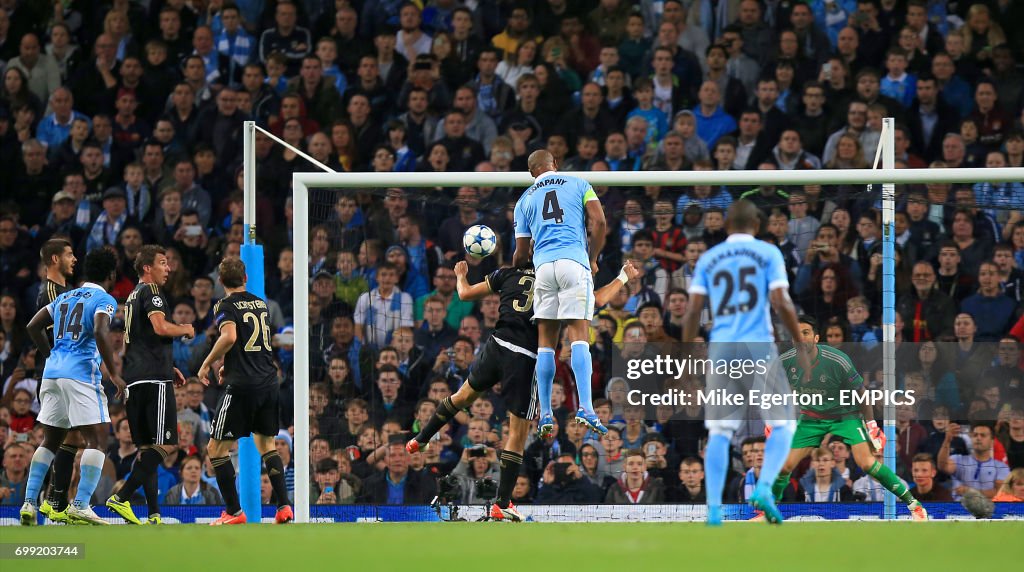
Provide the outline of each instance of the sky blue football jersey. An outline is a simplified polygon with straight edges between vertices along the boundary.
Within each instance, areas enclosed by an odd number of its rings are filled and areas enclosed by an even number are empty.
[[[782,255],[778,247],[745,234],[732,234],[728,239],[705,252],[698,260],[689,292],[706,296],[709,300],[713,324],[709,341],[762,342],[774,342],[773,328],[770,313],[769,292],[776,288],[788,288],[789,284]]]
[[[100,385],[102,376],[100,370],[101,360],[95,340],[95,316],[102,313],[113,319],[117,306],[116,300],[100,286],[87,282],[82,286],[59,295],[47,308],[53,318],[54,347],[46,363],[43,377],[49,379],[64,378],[76,380],[96,385]]]
[[[599,200],[591,185],[582,179],[557,172],[547,172],[536,179],[534,184],[523,193],[516,205],[514,213],[515,237],[520,238],[529,237],[534,239],[533,263],[535,267],[560,259],[574,260],[590,270],[590,263],[585,216],[585,203],[591,200]]]

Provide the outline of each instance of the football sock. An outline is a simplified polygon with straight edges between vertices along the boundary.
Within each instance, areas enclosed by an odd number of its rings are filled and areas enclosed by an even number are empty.
[[[151,473],[142,485],[147,504],[147,511],[149,516],[158,515],[160,511],[159,504],[160,500],[159,496],[158,481],[158,468]]]
[[[538,398],[540,402],[540,410],[542,416],[552,414],[552,406],[551,399],[553,383],[556,369],[554,349],[547,347],[540,347],[537,353],[536,373],[538,390]]]
[[[513,490],[523,462],[523,454],[506,450],[502,452],[499,458],[500,474],[496,502],[501,508],[508,508],[511,495]]]
[[[226,512],[231,515],[237,515],[241,509],[235,483],[235,470],[233,465],[229,456],[210,458],[216,474],[216,479],[225,503]]]
[[[780,473],[775,480],[772,486],[772,494],[776,501],[780,501],[786,489],[789,485],[791,476],[791,473]]]
[[[443,399],[428,422],[420,431],[415,438],[419,443],[427,443],[460,411],[453,404],[450,396]]]
[[[74,462],[79,448],[72,445],[62,444],[57,452],[52,464],[52,472],[48,499],[52,507],[58,511],[64,510],[68,504],[68,492],[73,471]]]
[[[276,451],[270,451],[262,456],[276,499],[276,502],[279,508],[289,505],[289,497],[285,479],[285,471],[282,460]]]
[[[576,341],[571,344],[571,367],[575,378],[579,401],[579,405],[587,414],[594,414],[592,399],[592,365],[591,356],[589,350],[589,343],[584,341]]]
[[[709,506],[721,506],[729,460],[730,435],[721,433],[711,433],[705,452],[707,501]]]
[[[31,460],[29,474],[25,491],[25,500],[34,506],[39,504],[38,498],[44,479],[55,456],[55,453],[44,447],[38,447],[35,451]]]
[[[766,441],[763,465],[757,483],[757,488],[766,489],[771,488],[774,492],[775,481],[784,465],[789,453],[795,430],[790,423],[772,428],[772,432]]]
[[[89,506],[92,495],[95,490],[100,478],[105,458],[103,452],[96,449],[85,449],[82,454],[80,465],[80,479],[74,501],[74,506],[78,508],[85,508]]]
[[[877,460],[867,472],[886,489],[892,492],[905,503],[909,505],[916,500],[912,493],[893,471]]]
[[[158,447],[147,447],[138,453],[131,472],[122,487],[115,495],[116,499],[122,503],[128,501],[138,488],[144,486],[149,479],[150,475],[156,476],[157,467],[162,461],[164,457],[162,449]]]

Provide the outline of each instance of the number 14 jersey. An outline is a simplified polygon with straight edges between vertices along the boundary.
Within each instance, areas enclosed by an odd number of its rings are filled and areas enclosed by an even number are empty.
[[[117,307],[115,299],[99,285],[87,282],[81,287],[60,294],[46,307],[54,322],[54,346],[50,356],[46,361],[43,377],[47,379],[65,378],[99,385],[101,379],[100,370],[101,360],[97,347],[94,332],[94,316],[102,312],[112,319]]]
[[[784,260],[778,247],[747,234],[737,233],[729,236],[727,240],[706,251],[698,260],[689,292],[706,296],[709,300],[713,323],[709,341],[752,342],[773,342],[774,338],[770,310],[769,294],[771,290],[789,287]]]

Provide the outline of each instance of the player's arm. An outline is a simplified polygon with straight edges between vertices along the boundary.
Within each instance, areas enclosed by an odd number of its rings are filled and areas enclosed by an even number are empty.
[[[706,298],[704,294],[691,292],[688,306],[683,318],[683,324],[682,343],[689,343],[693,341],[696,336],[699,327],[700,315],[704,308]]]
[[[532,259],[532,246],[531,244],[532,234],[526,219],[523,202],[526,197],[525,193],[516,204],[514,210],[513,222],[516,247],[512,259],[512,266],[518,268],[528,267]]]
[[[182,336],[191,337],[195,335],[193,326],[190,324],[179,325],[167,320],[163,312],[154,311],[149,313],[149,319],[154,331],[158,336],[165,337],[178,337]]]
[[[94,335],[98,351],[109,376],[117,391],[115,396],[119,399],[123,397],[126,384],[120,376],[118,372],[114,358],[115,351],[109,339],[110,329],[110,315],[102,311],[95,313],[94,320]]]
[[[957,464],[955,459],[950,455],[951,443],[954,438],[959,435],[960,426],[955,423],[950,423],[946,429],[943,442],[937,457],[937,465],[939,470],[951,475],[956,472]]]
[[[531,237],[529,236],[522,237],[517,235],[516,238],[516,247],[512,259],[512,266],[518,268],[523,268],[529,266],[531,261],[532,255]]]
[[[607,232],[607,222],[602,204],[598,199],[592,188],[589,188],[584,198],[587,214],[590,220],[591,229],[589,245],[590,252],[589,253],[592,272],[597,272],[597,260],[605,245]]]
[[[212,365],[223,358],[228,352],[237,340],[237,333],[236,324],[232,321],[226,321],[220,324],[220,333],[209,354],[204,361],[197,375],[200,381],[205,385],[209,385],[208,375]]]
[[[625,285],[628,281],[639,275],[639,270],[634,265],[632,260],[625,262],[618,277],[599,289],[595,293],[595,301],[596,307],[601,307],[608,303]]]
[[[33,317],[27,326],[28,333],[35,344],[37,348],[39,357],[45,359],[49,357],[50,353],[50,343],[46,333],[47,328],[53,325],[53,318],[50,312],[49,306],[43,306]]]
[[[479,300],[492,293],[492,289],[488,280],[472,285],[468,281],[468,264],[464,261],[460,261],[455,265],[454,270],[456,277],[456,289],[460,300],[465,301],[474,301]]]

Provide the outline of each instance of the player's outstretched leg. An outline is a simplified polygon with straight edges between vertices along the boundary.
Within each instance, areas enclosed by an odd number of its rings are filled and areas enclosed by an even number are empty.
[[[720,526],[722,522],[722,500],[729,460],[729,449],[732,432],[721,429],[711,429],[710,435],[705,454],[706,462],[706,483],[708,508],[707,525],[712,526]]]
[[[463,409],[470,406],[480,395],[466,381],[456,393],[442,400],[430,419],[415,437],[406,443],[407,451],[412,454],[426,449],[431,439]]]
[[[914,521],[928,521],[927,511],[895,473],[885,465],[875,459],[866,441],[852,446],[851,451],[855,460],[864,471],[877,481],[887,490],[891,492],[906,504]]]
[[[772,431],[766,442],[764,461],[755,489],[750,499],[750,503],[755,509],[764,511],[767,522],[774,524],[780,524],[783,518],[776,505],[774,492],[779,475],[788,458],[795,429],[793,421],[786,421],[772,426]]]

